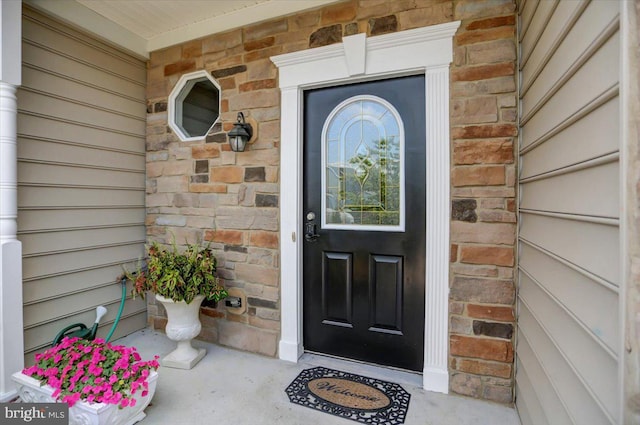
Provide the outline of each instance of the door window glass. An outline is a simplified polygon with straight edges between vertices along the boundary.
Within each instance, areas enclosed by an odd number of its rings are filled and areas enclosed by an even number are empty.
[[[323,127],[322,138],[323,147],[322,154],[322,192],[322,224],[323,228],[361,230],[404,231],[404,130],[401,118],[393,106],[383,99],[375,96],[356,96],[346,100],[336,107],[329,115]]]

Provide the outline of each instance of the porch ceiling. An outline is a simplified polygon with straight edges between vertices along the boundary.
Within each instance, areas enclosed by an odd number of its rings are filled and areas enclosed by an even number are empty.
[[[165,0],[24,0],[25,3],[44,11],[143,57],[148,58],[150,52],[190,40],[277,17],[292,14],[343,0],[177,0],[173,1]]]

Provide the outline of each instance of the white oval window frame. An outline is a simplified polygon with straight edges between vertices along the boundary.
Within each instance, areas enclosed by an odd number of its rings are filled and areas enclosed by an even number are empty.
[[[322,131],[321,140],[322,145],[321,160],[321,228],[335,230],[398,232],[405,232],[405,156],[405,140],[404,123],[396,108],[386,100],[377,96],[371,95],[358,95],[346,99],[334,108],[325,120]],[[347,105],[358,101],[372,101],[380,104],[387,108],[394,117],[399,127],[400,161],[401,166],[399,204],[400,208],[398,225],[367,225],[345,224],[327,223],[326,204],[326,186],[327,134],[330,124],[338,113]]]
[[[171,129],[177,134],[181,141],[187,142],[204,140],[213,127],[220,121],[221,113],[221,105],[222,91],[219,83],[206,71],[202,70],[182,75],[168,97],[168,123]],[[196,80],[200,80],[205,76],[217,89],[219,93],[218,100],[218,115],[204,135],[198,136],[188,136],[176,120],[178,114],[182,114],[182,104],[179,98],[184,88],[190,86],[196,85]]]

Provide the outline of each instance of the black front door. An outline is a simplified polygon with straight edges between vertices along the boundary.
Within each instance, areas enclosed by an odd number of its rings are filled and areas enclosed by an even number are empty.
[[[411,370],[421,371],[423,367],[424,339],[425,223],[425,87],[423,75],[304,91],[304,228],[305,232],[303,273],[304,345],[306,350]]]

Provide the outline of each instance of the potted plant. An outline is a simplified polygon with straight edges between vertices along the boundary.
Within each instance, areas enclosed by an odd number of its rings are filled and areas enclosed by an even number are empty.
[[[134,283],[133,294],[143,296],[147,292],[155,292],[156,299],[163,304],[167,313],[166,335],[177,343],[177,348],[162,359],[163,366],[190,369],[207,353],[205,349],[195,349],[190,342],[200,333],[201,325],[199,318],[199,308],[204,299],[217,302],[228,296],[227,291],[220,285],[216,276],[217,261],[208,245],[203,247],[197,244],[189,244],[181,251],[174,241],[167,249],[154,241],[147,248],[147,259],[146,268],[139,267],[135,274],[127,273]]]
[[[133,424],[145,417],[144,409],[149,405],[156,389],[158,361],[156,356],[151,361],[142,361],[135,347],[129,347],[107,343],[101,339],[89,340],[65,337],[59,344],[36,356],[34,365],[12,375],[12,379],[16,382],[21,400],[25,402],[63,402],[69,404],[69,423],[99,425],[108,423],[114,425]]]

